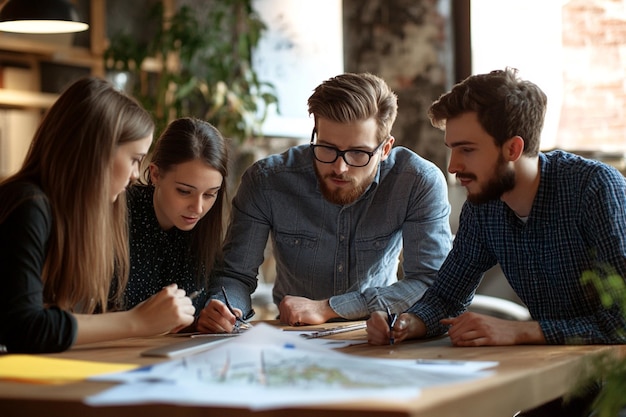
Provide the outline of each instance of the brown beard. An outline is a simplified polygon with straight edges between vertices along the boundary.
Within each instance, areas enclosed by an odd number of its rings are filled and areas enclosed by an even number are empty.
[[[352,203],[358,199],[362,195],[372,182],[376,174],[376,170],[373,171],[369,178],[367,178],[358,185],[354,179],[341,176],[337,176],[334,174],[327,174],[322,177],[316,166],[315,171],[322,195],[328,201],[334,204],[343,205],[347,205]],[[352,187],[345,191],[342,189],[331,190],[325,181],[326,178],[335,178],[343,180],[350,180],[351,185]]]
[[[468,194],[467,199],[470,202],[474,204],[483,204],[491,201],[500,199],[505,192],[509,191],[515,187],[515,172],[507,167],[503,157],[500,155],[496,165],[492,176],[480,192],[472,195]],[[474,180],[476,176],[470,175],[466,175],[466,177],[472,176]]]

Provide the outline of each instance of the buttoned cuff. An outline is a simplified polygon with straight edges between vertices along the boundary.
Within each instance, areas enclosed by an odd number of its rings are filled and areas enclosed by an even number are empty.
[[[370,315],[365,299],[357,292],[352,292],[350,293],[333,296],[329,299],[329,305],[341,318],[349,320],[366,319]]]

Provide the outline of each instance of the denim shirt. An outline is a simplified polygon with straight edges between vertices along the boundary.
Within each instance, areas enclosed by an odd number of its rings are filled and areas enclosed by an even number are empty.
[[[231,223],[226,237],[223,269],[217,271],[216,285],[213,289],[213,298],[221,298],[215,289],[224,285],[227,289],[231,303],[245,312],[250,310],[250,295],[256,287],[258,269],[264,259],[264,250],[270,234],[276,261],[276,277],[272,297],[277,306],[285,295],[301,296],[316,300],[329,299],[331,308],[344,319],[366,318],[370,312],[388,307],[395,312],[404,311],[419,299],[432,282],[451,247],[447,186],[442,172],[433,164],[404,147],[393,148],[388,158],[381,162],[373,183],[359,199],[348,205],[331,204],[321,194],[314,168],[314,159],[309,145],[301,145],[255,163],[245,173],[233,202]],[[401,253],[403,278],[398,280],[398,266]]]
[[[584,343],[626,343],[626,320],[617,306],[605,308],[594,289],[582,284],[581,278],[584,271],[596,269],[598,265],[607,265],[613,268],[619,280],[626,276],[626,181],[620,172],[609,166],[561,151],[555,151],[545,154],[539,153],[540,183],[527,222],[522,221],[501,199],[477,205],[466,202],[461,212],[459,228],[452,251],[440,270],[440,276],[421,301],[409,310],[425,321],[428,337],[445,332],[447,328],[439,323],[440,319],[460,315],[469,303],[484,271],[499,262],[508,282],[528,308],[533,320],[538,322],[546,340],[549,344]]]

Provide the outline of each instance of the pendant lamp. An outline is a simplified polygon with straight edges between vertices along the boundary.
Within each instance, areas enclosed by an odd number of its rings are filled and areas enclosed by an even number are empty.
[[[34,33],[38,34],[51,33],[69,33],[87,30],[89,26],[85,23],[80,21],[78,14],[74,6],[68,0],[9,0],[0,10],[0,31],[20,33]]]

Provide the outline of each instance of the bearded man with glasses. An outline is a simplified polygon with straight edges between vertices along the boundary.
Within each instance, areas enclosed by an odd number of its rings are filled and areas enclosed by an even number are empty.
[[[311,144],[296,146],[279,155],[272,155],[252,165],[245,173],[233,202],[232,215],[224,247],[224,262],[215,270],[210,300],[198,319],[198,329],[207,332],[232,332],[238,314],[246,318],[252,315],[250,296],[256,288],[258,270],[264,259],[264,250],[270,237],[276,262],[276,277],[272,296],[279,310],[281,322],[292,325],[325,323],[330,320],[353,320],[367,318],[371,312],[384,308],[399,314],[417,301],[431,284],[451,247],[447,186],[442,171],[432,163],[403,147],[395,147],[391,130],[397,114],[397,97],[380,77],[365,73],[340,75],[325,81],[315,89],[308,101],[309,113],[315,116]],[[225,287],[235,315],[226,307],[220,288]],[[402,273],[397,272],[402,259]]]

